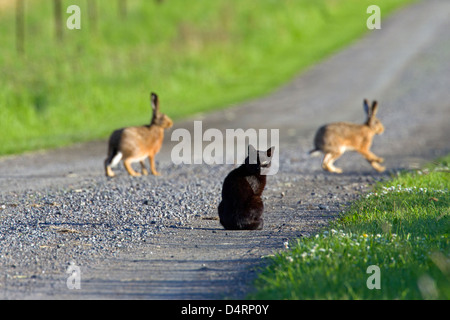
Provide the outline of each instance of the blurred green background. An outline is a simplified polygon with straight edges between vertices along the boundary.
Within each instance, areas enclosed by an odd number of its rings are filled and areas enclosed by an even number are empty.
[[[221,108],[270,92],[303,70],[367,32],[366,21],[369,16],[366,12],[368,6],[374,4],[380,6],[383,18],[394,9],[412,0],[151,0],[25,0],[23,53],[17,50],[17,16],[16,5],[20,0],[0,0],[0,155],[65,145],[76,142],[105,138],[116,128],[149,123],[151,115],[149,97],[150,91],[158,92],[161,102],[161,110],[175,120],[197,113]],[[68,30],[65,22],[71,15],[65,11],[69,5],[78,5],[81,10],[81,30]],[[62,9],[62,33],[58,37],[55,21],[55,4],[59,1]]]

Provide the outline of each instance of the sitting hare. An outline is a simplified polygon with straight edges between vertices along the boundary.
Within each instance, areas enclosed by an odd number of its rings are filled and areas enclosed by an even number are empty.
[[[370,151],[374,134],[382,134],[384,131],[384,127],[376,115],[378,108],[377,102],[373,100],[372,107],[369,107],[367,99],[364,99],[364,109],[367,115],[367,121],[363,124],[357,124],[342,122],[328,124],[319,128],[314,139],[315,149],[309,152],[323,151],[324,155],[322,165],[323,169],[331,172],[342,173],[342,169],[337,168],[333,165],[334,161],[340,157],[346,150],[356,151],[363,155],[366,160],[371,164],[373,168],[379,172],[382,172],[386,169],[378,163],[383,163],[384,159],[377,156]]]
[[[168,116],[159,112],[159,102],[158,97],[155,93],[151,93],[151,101],[153,112],[152,119],[150,125],[134,127],[130,127],[119,129],[113,132],[110,137],[107,157],[104,163],[106,176],[112,177],[115,175],[111,168],[115,166],[123,159],[126,170],[132,176],[140,176],[141,174],[133,170],[131,164],[135,162],[140,162],[142,169],[142,174],[147,175],[148,173],[145,167],[144,160],[148,157],[150,161],[151,171],[153,175],[160,175],[155,168],[154,157],[159,151],[162,145],[164,136],[164,129],[169,128],[174,124]]]

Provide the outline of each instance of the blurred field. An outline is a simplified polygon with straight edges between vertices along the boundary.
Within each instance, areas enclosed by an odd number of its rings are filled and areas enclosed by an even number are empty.
[[[146,0],[128,0],[126,15],[120,14],[118,1],[98,0],[96,13],[88,6],[88,0],[63,0],[63,39],[59,42],[55,37],[52,0],[26,0],[26,24],[24,53],[20,54],[16,51],[14,6],[0,5],[0,126],[2,130],[0,141],[0,155],[65,145],[75,142],[104,138],[118,127],[148,123],[150,118],[149,92],[154,91],[160,95],[162,110],[176,120],[188,115],[224,107],[268,92],[291,78],[307,66],[315,63],[366,32],[367,8],[374,1],[366,0],[213,0],[166,0],[162,2]],[[77,4],[82,12],[81,30],[69,30],[64,27],[69,14],[65,13],[67,6]],[[380,0],[375,3],[380,6],[383,16],[399,6],[412,0]]]

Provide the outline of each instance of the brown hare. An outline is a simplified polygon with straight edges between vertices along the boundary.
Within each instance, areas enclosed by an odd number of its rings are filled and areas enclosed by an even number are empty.
[[[342,169],[335,167],[333,163],[346,151],[356,151],[363,155],[366,160],[370,163],[373,168],[379,172],[382,172],[386,169],[378,163],[382,163],[384,159],[377,156],[370,151],[374,134],[382,134],[384,131],[384,127],[376,115],[378,108],[377,101],[373,101],[372,106],[369,107],[367,99],[364,99],[364,109],[367,115],[367,121],[363,124],[356,124],[344,122],[333,123],[325,125],[318,129],[314,141],[315,149],[309,152],[323,151],[324,155],[322,166],[323,169],[331,172],[342,173]]]
[[[155,168],[154,157],[159,151],[162,145],[164,136],[164,129],[169,128],[173,125],[172,120],[166,115],[159,112],[159,101],[158,97],[155,93],[151,93],[151,103],[153,111],[153,115],[150,125],[123,128],[115,131],[110,135],[107,158],[104,163],[106,176],[113,177],[115,175],[111,168],[115,166],[123,159],[126,170],[132,176],[140,176],[141,174],[133,170],[131,164],[135,162],[140,162],[142,169],[142,175],[148,175],[144,161],[148,156],[150,163],[151,171],[153,175],[160,175]]]

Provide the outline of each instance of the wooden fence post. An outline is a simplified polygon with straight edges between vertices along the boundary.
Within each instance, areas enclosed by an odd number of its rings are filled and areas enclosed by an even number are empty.
[[[25,0],[16,0],[16,48],[18,53],[20,54],[24,54],[25,50]]]
[[[59,42],[63,40],[63,25],[62,6],[62,1],[60,0],[54,0],[54,14],[55,34],[56,38]]]
[[[98,28],[98,21],[97,23],[98,17],[98,13],[96,0],[87,0],[88,6],[88,13],[89,25],[91,29],[93,32],[97,32]]]
[[[118,0],[119,15],[123,20],[127,15],[127,0]]]

